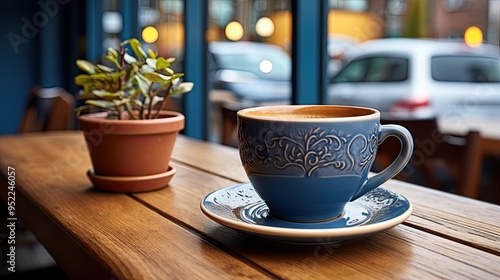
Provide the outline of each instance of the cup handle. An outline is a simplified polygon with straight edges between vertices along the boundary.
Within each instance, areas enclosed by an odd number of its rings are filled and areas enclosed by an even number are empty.
[[[379,132],[378,145],[379,145],[387,138],[392,136],[398,138],[401,143],[401,149],[399,154],[396,158],[387,168],[375,175],[369,177],[357,191],[351,199],[350,202],[362,196],[368,192],[376,188],[399,173],[407,164],[410,161],[414,146],[413,139],[409,131],[405,127],[398,125],[381,125],[381,128]]]

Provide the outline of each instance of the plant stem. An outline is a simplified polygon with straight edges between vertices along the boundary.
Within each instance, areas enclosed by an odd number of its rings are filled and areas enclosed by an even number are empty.
[[[147,113],[146,119],[151,119],[151,113],[153,106],[153,101],[154,93],[150,94],[152,90],[153,84],[155,83],[151,83],[151,84],[148,89],[149,101]]]
[[[118,116],[118,120],[119,120],[123,119],[121,118],[122,112],[121,106],[117,105],[116,108],[117,108]]]
[[[134,108],[132,108],[130,103],[128,102],[124,104],[126,105],[125,106],[127,111],[131,117],[131,118],[135,119],[139,119],[137,118],[139,117],[133,114]]]
[[[167,88],[166,90],[166,94],[164,98],[161,102],[159,108],[156,113],[155,118],[158,118],[159,115],[161,110],[165,109],[163,107],[169,102],[167,102],[170,97],[170,92],[172,87],[172,83],[170,83]]]
[[[125,57],[126,50],[123,45],[120,45],[120,66],[118,70],[121,71],[125,69],[125,61],[124,57]],[[124,85],[124,76],[120,76],[119,80],[120,80],[119,88],[122,88]]]

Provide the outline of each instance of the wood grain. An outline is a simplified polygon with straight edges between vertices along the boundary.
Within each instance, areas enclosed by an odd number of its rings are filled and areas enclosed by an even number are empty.
[[[400,225],[383,233],[374,236],[339,244],[305,246],[283,245],[241,233],[217,224],[200,213],[199,205],[204,196],[212,191],[236,184],[235,181],[213,176],[182,164],[176,164],[178,172],[168,188],[154,193],[135,194],[135,196],[166,216],[176,219],[184,225],[205,235],[221,248],[231,254],[236,254],[240,258],[249,260],[271,271],[281,279],[331,279],[337,277],[348,276],[352,279],[365,278],[371,279],[414,278],[427,279],[438,277],[453,279],[473,278],[484,279],[500,277],[500,268],[491,263],[493,258],[500,261],[500,257],[494,257],[489,253],[404,225]],[[436,270],[436,263],[441,266]]]
[[[173,155],[173,164],[178,170],[168,187],[154,192],[129,195],[101,192],[93,187],[84,173],[91,167],[82,135],[77,131],[0,137],[1,198],[6,201],[6,166],[16,167],[16,176],[19,218],[25,221],[59,264],[73,279],[105,278],[128,279],[328,279],[336,278],[343,279],[500,279],[500,206],[456,196],[393,180],[383,186],[406,196],[414,204],[414,212],[407,222],[379,234],[338,244],[303,246],[283,245],[245,234],[220,225],[207,218],[200,210],[200,202],[209,192],[248,180],[241,166],[236,149],[179,136]]]
[[[494,254],[500,255],[500,213],[496,205],[415,185],[395,180],[390,180],[383,185],[383,187],[397,192],[403,195],[413,203],[414,207],[413,213],[405,224],[420,229],[435,233],[447,238],[487,251]],[[181,136],[176,144],[179,148],[174,150],[173,158],[178,161],[205,171],[239,182],[247,182],[248,179],[241,165],[237,149],[197,140]],[[224,161],[219,160],[224,157]]]
[[[194,234],[152,211],[127,195],[101,192],[94,189],[84,174],[90,166],[89,159],[82,155],[79,161],[71,161],[80,151],[82,138],[77,134],[70,137],[64,133],[5,138],[0,139],[0,170],[4,175],[9,165],[15,167],[17,174],[16,181],[21,200],[18,205],[20,218],[26,221],[29,228],[38,229],[34,233],[43,243],[49,252],[71,278],[88,279],[94,274],[93,267],[98,267],[102,274],[108,274],[120,279],[155,279],[169,277],[182,279],[203,278],[258,278],[269,277],[265,272],[261,272],[213,246]],[[60,232],[71,232],[70,236],[64,235]],[[62,225],[62,229],[57,228],[54,224]],[[46,215],[46,219],[39,219],[41,215]],[[35,211],[36,216],[32,216],[31,211]],[[47,218],[54,221],[49,224]]]

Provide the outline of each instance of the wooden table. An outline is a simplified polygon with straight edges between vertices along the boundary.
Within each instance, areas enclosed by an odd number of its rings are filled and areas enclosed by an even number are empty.
[[[6,202],[8,195],[7,173],[10,166],[15,169],[15,217],[21,219],[34,233],[66,273],[74,279],[337,279],[500,279],[500,206],[396,181],[389,181],[383,187],[401,193],[413,203],[413,214],[403,223],[376,235],[338,243],[318,245],[287,245],[252,236],[221,225],[206,217],[200,210],[200,202],[210,192],[248,180],[241,167],[236,149],[179,136],[171,164],[177,168],[177,172],[168,187],[154,192],[135,194],[118,194],[102,192],[95,189],[86,176],[86,172],[91,166],[81,132],[66,132],[0,137],[1,198]]]

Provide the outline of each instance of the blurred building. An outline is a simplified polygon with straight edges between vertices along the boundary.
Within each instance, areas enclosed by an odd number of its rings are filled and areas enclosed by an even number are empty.
[[[385,29],[385,37],[425,37],[455,39],[463,39],[465,31],[470,27],[474,26],[479,28],[482,32],[485,42],[497,45],[500,44],[499,38],[500,30],[500,0],[372,0],[370,7],[370,11],[380,16],[384,19]]]

